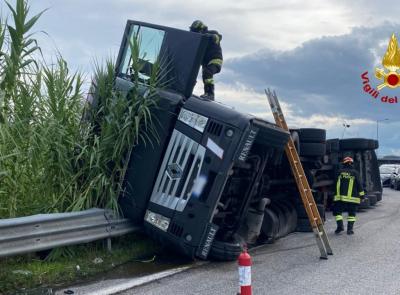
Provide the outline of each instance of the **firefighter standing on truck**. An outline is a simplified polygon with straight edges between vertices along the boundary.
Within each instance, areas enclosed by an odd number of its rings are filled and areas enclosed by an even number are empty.
[[[215,88],[213,76],[221,71],[223,61],[222,50],[220,44],[222,37],[217,31],[213,30],[208,30],[208,28],[201,20],[195,20],[190,27],[190,31],[194,32],[208,35],[210,37],[210,41],[206,50],[205,55],[202,62],[202,77],[204,85],[204,94],[200,97],[214,100],[214,92]]]
[[[343,217],[342,213],[346,211],[348,212],[347,225],[347,234],[350,235],[354,234],[353,227],[356,220],[356,212],[357,208],[365,194],[362,185],[359,173],[353,168],[353,159],[350,157],[345,157],[343,160],[343,167],[339,171],[339,175],[337,179],[336,189],[336,193],[334,197],[333,216],[334,214],[337,224],[337,228],[334,233],[338,234],[344,230]]]

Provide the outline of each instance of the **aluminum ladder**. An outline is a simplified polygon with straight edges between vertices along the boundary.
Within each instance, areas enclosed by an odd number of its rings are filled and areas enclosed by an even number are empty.
[[[333,253],[326,232],[311,190],[308,181],[306,177],[298,154],[293,141],[291,137],[285,147],[285,151],[293,174],[295,178],[298,189],[312,228],[316,238],[317,244],[321,254],[320,259],[328,259],[328,255],[333,255]],[[284,130],[289,131],[289,129],[286,122],[281,108],[276,93],[266,89],[265,92],[267,96],[276,124]]]

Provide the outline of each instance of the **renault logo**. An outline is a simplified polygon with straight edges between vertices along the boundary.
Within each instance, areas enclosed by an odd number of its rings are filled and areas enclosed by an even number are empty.
[[[167,174],[170,178],[174,180],[174,179],[178,179],[182,177],[182,170],[180,166],[176,163],[172,163],[167,166]]]

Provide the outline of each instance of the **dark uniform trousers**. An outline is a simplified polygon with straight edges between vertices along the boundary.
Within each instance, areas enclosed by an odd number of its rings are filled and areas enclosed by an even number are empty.
[[[221,70],[221,65],[215,64],[210,64],[202,66],[202,77],[204,85],[214,85],[213,75],[219,73]]]
[[[348,212],[348,216],[347,221],[351,221],[355,222],[356,220],[356,213],[358,205],[359,204],[345,202],[341,201],[335,201],[333,207],[333,214],[335,217],[336,221],[344,220],[343,219],[343,212]]]
[[[222,66],[223,62],[222,50],[220,44],[222,37],[217,31],[207,31],[207,35],[211,38],[206,51],[204,58],[202,62],[202,77],[204,85],[204,91],[206,95],[209,95],[209,98],[214,99],[214,81],[213,76],[221,71]]]

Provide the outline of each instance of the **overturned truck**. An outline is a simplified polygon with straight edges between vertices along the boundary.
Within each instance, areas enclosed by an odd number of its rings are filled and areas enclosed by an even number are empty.
[[[116,67],[115,88],[126,94],[128,99],[132,86],[132,64],[130,40],[140,38],[142,45],[140,49],[146,58],[144,67],[139,69],[144,91],[153,65],[161,57],[168,61],[160,64],[168,67],[162,77],[168,81],[158,92],[159,99],[153,114],[159,123],[157,143],[148,146],[141,142],[135,146],[129,160],[129,167],[126,173],[123,192],[119,200],[120,206],[125,216],[144,226],[146,232],[156,240],[192,258],[227,260],[236,259],[244,244],[251,246],[272,241],[298,229],[306,231],[310,229],[284,151],[284,147],[290,136],[294,139],[312,186],[322,214],[329,203],[333,190],[334,177],[341,151],[332,154],[332,145],[327,155],[325,131],[320,129],[299,129],[288,132],[265,120],[241,113],[222,104],[197,97],[192,94],[204,53],[210,40],[208,36],[167,27],[128,20]],[[353,152],[360,157],[366,180],[374,166],[364,164],[373,158],[374,152],[368,153]],[[370,186],[376,195],[382,191],[378,184]]]

